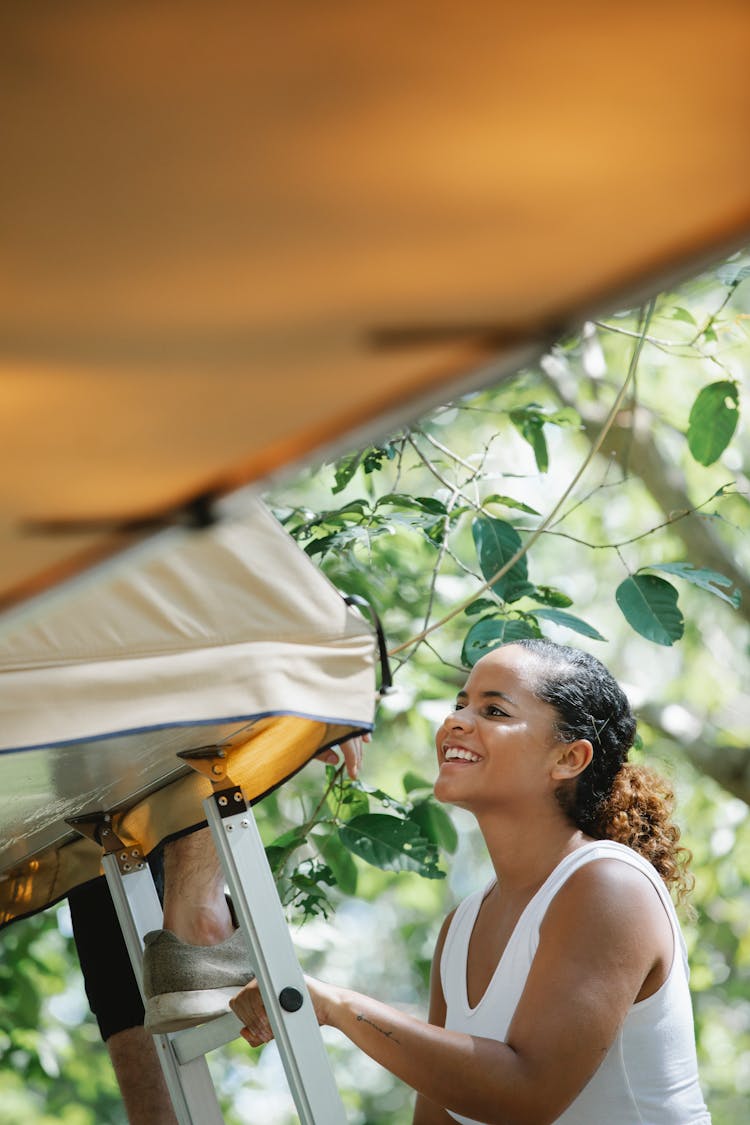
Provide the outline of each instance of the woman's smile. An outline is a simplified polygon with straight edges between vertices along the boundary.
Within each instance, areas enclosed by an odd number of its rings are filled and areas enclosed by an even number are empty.
[[[482,760],[481,756],[466,748],[460,745],[452,744],[444,744],[442,751],[442,756],[441,767],[447,765],[455,765],[464,766],[474,764]]]

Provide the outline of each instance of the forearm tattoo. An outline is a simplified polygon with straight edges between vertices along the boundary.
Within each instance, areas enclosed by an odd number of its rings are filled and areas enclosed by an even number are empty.
[[[394,1035],[393,1031],[386,1030],[375,1023],[360,1012],[356,1016],[357,1022],[364,1022],[393,1042],[400,1045],[400,1041]]]

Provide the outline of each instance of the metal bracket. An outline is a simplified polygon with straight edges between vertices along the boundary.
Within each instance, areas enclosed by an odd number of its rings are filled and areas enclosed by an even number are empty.
[[[234,817],[237,812],[247,812],[247,803],[240,785],[235,785],[227,770],[227,746],[200,746],[194,750],[180,750],[178,756],[198,773],[208,778],[214,790],[214,800],[219,816],[224,820],[228,817]]]
[[[213,786],[225,782],[232,784],[227,772],[226,749],[220,745],[209,745],[198,748],[178,752],[177,756],[188,764],[192,769],[208,779]]]
[[[112,815],[108,813],[98,813],[80,817],[66,819],[66,823],[77,832],[102,847],[105,854],[113,854],[116,858],[118,868],[122,874],[144,869],[145,863],[142,849],[136,841],[127,842],[123,841],[112,826]]]
[[[234,784],[228,773],[226,746],[210,745],[190,750],[178,752],[178,756],[199,773],[210,780],[213,790],[213,799],[220,817],[224,819],[247,810],[247,803],[240,787]]]

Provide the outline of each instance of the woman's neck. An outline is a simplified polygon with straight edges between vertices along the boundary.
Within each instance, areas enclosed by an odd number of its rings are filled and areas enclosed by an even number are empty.
[[[563,858],[588,842],[590,838],[559,815],[541,815],[523,824],[493,815],[485,817],[478,816],[477,820],[489,852],[498,883],[507,893],[523,892],[541,885]]]

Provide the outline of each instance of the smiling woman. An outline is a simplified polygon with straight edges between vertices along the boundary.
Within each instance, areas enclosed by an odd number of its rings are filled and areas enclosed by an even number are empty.
[[[542,639],[503,645],[478,661],[436,737],[439,772],[434,789],[437,797],[475,814],[495,870],[495,878],[460,904],[443,925],[434,954],[429,1019],[426,1023],[363,995],[308,979],[308,988],[320,1023],[334,1026],[418,1092],[413,1125],[513,1123],[517,1125],[637,1125],[707,1125],[710,1121],[698,1079],[685,947],[668,887],[684,897],[688,883],[678,830],[671,820],[671,794],[661,778],[626,761],[635,736],[635,721],[624,693],[598,659]],[[272,1037],[257,988],[251,983],[231,1002],[253,1046]]]

